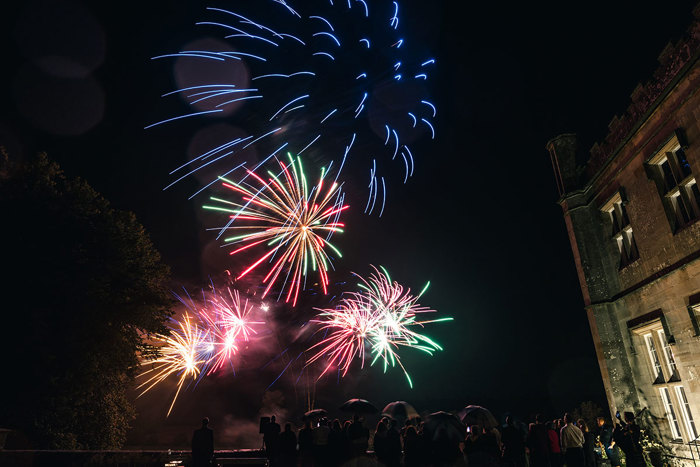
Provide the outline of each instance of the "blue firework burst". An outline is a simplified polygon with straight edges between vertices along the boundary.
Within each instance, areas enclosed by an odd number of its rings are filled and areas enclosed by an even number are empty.
[[[421,137],[435,138],[436,107],[429,97],[428,83],[435,68],[435,58],[422,55],[421,44],[414,44],[401,33],[401,11],[397,1],[342,0],[304,0],[296,5],[284,0],[237,2],[237,10],[209,6],[205,20],[197,23],[208,34],[224,41],[212,45],[197,46],[158,56],[153,59],[173,58],[211,71],[162,96],[181,96],[190,105],[190,111],[150,124],[147,128],[190,117],[213,116],[230,119],[249,133],[209,148],[170,173],[175,177],[169,186],[200,170],[225,160],[227,176],[237,170],[256,169],[283,150],[335,165],[337,175],[349,164],[369,173],[368,196],[364,212],[383,214],[390,175],[404,183],[414,174],[415,160],[411,145]],[[253,161],[246,160],[245,150],[253,145],[263,156]],[[231,73],[231,65],[242,68],[242,73]],[[206,183],[195,195],[211,185]]]

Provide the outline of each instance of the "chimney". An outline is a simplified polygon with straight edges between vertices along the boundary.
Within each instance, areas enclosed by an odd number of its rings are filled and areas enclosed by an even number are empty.
[[[562,134],[552,139],[546,144],[546,148],[549,152],[560,197],[573,190],[578,189],[578,179],[576,161],[577,147],[578,147],[576,134]]]

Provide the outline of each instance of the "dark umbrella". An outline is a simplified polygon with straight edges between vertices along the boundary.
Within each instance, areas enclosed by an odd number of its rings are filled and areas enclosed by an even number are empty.
[[[363,399],[350,399],[344,403],[340,406],[340,410],[347,412],[352,412],[358,414],[370,414],[375,413],[379,410],[375,406],[368,401]]]
[[[327,415],[327,411],[324,409],[319,409],[321,408],[317,409],[311,410],[304,414],[304,418],[307,419],[311,419],[311,420],[320,418],[326,415]]]
[[[444,430],[449,438],[460,441],[464,440],[466,432],[466,426],[460,421],[458,417],[452,414],[442,411],[441,411],[430,414],[427,418],[425,424],[425,429],[429,436],[429,439],[434,440],[439,431]]]
[[[496,428],[498,426],[498,422],[489,410],[481,406],[473,405],[469,405],[462,410],[461,415],[461,419],[464,424],[468,426],[474,425],[478,425],[486,429]]]
[[[390,403],[386,405],[382,411],[382,415],[398,421],[403,421],[419,417],[419,415],[413,406],[404,401],[396,401]]]

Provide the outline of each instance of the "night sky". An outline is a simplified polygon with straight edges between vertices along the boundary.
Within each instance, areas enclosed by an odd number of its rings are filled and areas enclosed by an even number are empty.
[[[333,378],[317,387],[318,405],[332,407],[357,394],[381,404],[398,399],[410,400],[419,410],[457,409],[471,403],[482,404],[499,413],[511,410],[526,418],[540,410],[553,416],[586,400],[605,401],[595,355],[548,155],[543,147],[548,139],[565,132],[578,132],[585,149],[604,137],[609,120],[626,109],[631,91],[654,72],[657,56],[668,41],[680,38],[690,22],[694,0],[678,0],[650,9],[634,1],[594,2],[403,2],[401,13],[412,41],[423,42],[438,60],[437,78],[431,81],[433,100],[438,106],[436,140],[418,145],[416,174],[407,185],[394,185],[383,218],[362,215],[366,193],[351,201],[346,233],[336,238],[346,257],[336,263],[335,281],[348,280],[350,270],[367,274],[369,263],[386,265],[396,279],[417,290],[429,279],[432,285],[422,302],[455,319],[453,324],[433,326],[431,333],[446,349],[431,358],[406,351],[404,361],[411,371],[416,387],[411,390],[396,370],[383,376],[379,368],[357,373],[338,386]],[[187,159],[187,149],[197,132],[220,124],[214,119],[194,119],[144,132],[144,126],[174,114],[171,106],[158,97],[173,88],[172,63],[154,63],[150,57],[175,50],[207,34],[193,25],[204,16],[204,8],[214,4],[235,9],[236,1],[76,2],[29,0],[15,6],[3,4],[0,20],[4,35],[1,81],[5,96],[0,107],[0,142],[18,159],[44,150],[72,176],[83,177],[118,208],[135,212],[173,272],[173,286],[199,287],[223,265],[200,213],[200,202],[186,198],[201,185],[193,177],[165,192],[169,171]],[[262,391],[275,374],[251,368],[237,379],[227,378],[208,388],[184,394],[169,424],[188,423],[204,411],[225,410],[235,418],[254,417],[260,407]],[[157,432],[164,407],[153,400],[139,405],[141,425]],[[289,381],[272,388],[283,391],[289,416],[300,411]]]

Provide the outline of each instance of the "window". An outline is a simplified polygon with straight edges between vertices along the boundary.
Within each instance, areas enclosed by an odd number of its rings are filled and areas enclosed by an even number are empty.
[[[689,304],[687,308],[691,322],[693,326],[696,337],[700,335],[700,293],[699,293],[689,297]]]
[[[693,222],[700,218],[700,191],[684,151],[679,142],[678,138],[675,134],[668,143],[656,154],[648,162],[651,171],[651,175],[655,180],[673,229],[676,230]]]
[[[638,259],[639,255],[637,247],[634,239],[633,232],[623,201],[621,192],[617,192],[601,209],[601,210],[607,218],[608,225],[612,226],[609,233],[620,254],[620,268],[625,266]]]
[[[683,386],[675,386],[677,397],[680,404],[682,411],[683,417],[687,431],[692,441],[698,438],[698,434],[697,430],[692,414],[691,408],[689,403]]]
[[[659,388],[666,412],[667,417],[671,428],[672,435],[674,440],[682,440],[680,428],[674,407],[670,395],[668,388],[664,387]]]
[[[663,328],[656,331],[658,335],[658,340],[661,344],[663,349],[663,353],[665,358],[666,367],[670,376],[669,381],[680,381],[672,349],[666,337]]]
[[[667,322],[662,310],[658,309],[628,321],[628,328],[632,336],[640,338],[646,351],[639,353],[646,362],[650,371],[649,381],[658,393],[661,399],[657,405],[657,412],[663,410],[668,422],[668,433],[674,441],[694,441],[699,434],[693,415],[693,407],[681,382],[679,363],[674,354],[674,341],[669,330]]]
[[[663,378],[663,374],[659,357],[656,348],[652,332],[644,335],[644,337],[648,352],[650,361],[652,364],[654,372],[653,374],[655,379],[653,384],[656,384],[664,382]]]

